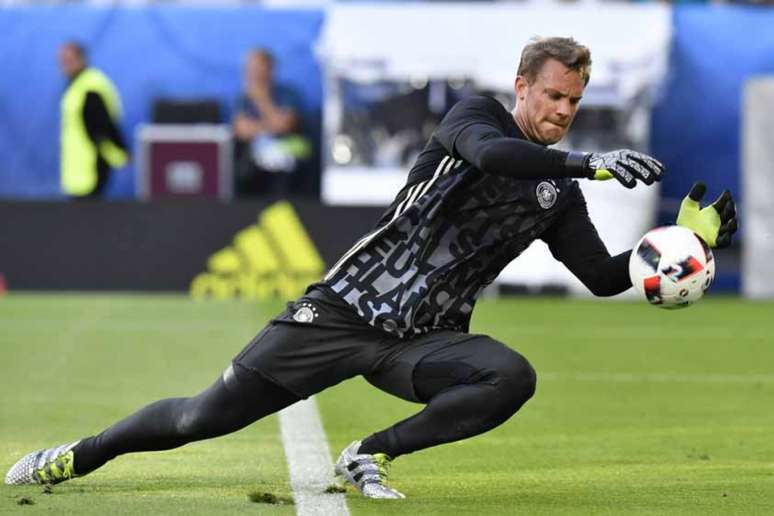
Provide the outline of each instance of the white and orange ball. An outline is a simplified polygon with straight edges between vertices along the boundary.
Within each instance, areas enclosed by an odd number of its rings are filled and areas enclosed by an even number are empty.
[[[679,226],[664,226],[652,230],[645,234],[633,249],[629,262],[629,272],[632,283],[637,292],[652,305],[667,309],[682,308],[690,305],[701,299],[712,283],[715,275],[715,262],[712,251],[704,241],[689,229]]]

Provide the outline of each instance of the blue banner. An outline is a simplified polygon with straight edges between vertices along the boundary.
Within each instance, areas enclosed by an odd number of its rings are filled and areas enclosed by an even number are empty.
[[[713,199],[727,187],[740,199],[741,149],[741,109],[745,81],[756,75],[774,74],[774,10],[766,7],[720,6],[677,6],[674,12],[674,38],[669,77],[664,88],[663,96],[653,112],[652,151],[668,168],[663,184],[662,196],[678,200],[686,194],[695,180],[704,180],[708,186],[707,198]]]
[[[308,121],[319,130],[323,79],[312,49],[324,20],[321,10],[276,10],[250,6],[223,8],[166,6],[97,8],[89,6],[49,6],[0,9],[0,59],[4,66],[0,80],[0,196],[20,198],[56,198],[61,196],[59,185],[59,100],[67,82],[57,66],[57,51],[62,42],[75,39],[88,47],[90,64],[105,72],[115,83],[121,95],[124,108],[123,130],[129,145],[134,146],[134,131],[138,124],[149,121],[153,99],[159,97],[217,98],[221,103],[227,121],[230,116],[230,108],[242,85],[242,62],[247,50],[258,47],[270,49],[275,54],[277,79],[295,88],[302,98]],[[113,174],[108,193],[108,197],[129,198],[134,196],[133,165]]]
[[[0,197],[29,198],[55,198],[60,196],[58,175],[59,99],[66,84],[55,59],[60,43],[75,38],[90,49],[90,63],[106,72],[116,82],[124,104],[123,130],[131,146],[134,142],[134,130],[139,123],[149,121],[152,102],[155,97],[213,97],[220,100],[227,119],[234,98],[241,89],[241,64],[247,49],[266,46],[276,54],[278,79],[296,88],[304,101],[307,119],[319,130],[323,78],[312,48],[325,17],[322,10],[275,10],[252,6],[214,7],[151,6],[141,7],[48,6],[0,9],[0,58],[4,64],[0,80]],[[668,165],[662,193],[669,198],[680,199],[696,179],[707,181],[712,196],[728,187],[739,197],[741,100],[745,81],[751,76],[774,73],[774,10],[762,7],[696,5],[674,7],[674,38],[669,77],[653,114],[652,152]],[[134,195],[133,165],[113,175],[108,196],[128,198]]]

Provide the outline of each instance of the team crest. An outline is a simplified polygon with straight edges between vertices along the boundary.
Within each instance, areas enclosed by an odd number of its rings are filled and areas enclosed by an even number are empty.
[[[294,321],[301,323],[310,323],[314,321],[318,316],[317,308],[310,303],[304,302],[298,307],[292,317]]]
[[[536,189],[536,196],[539,204],[544,210],[553,207],[557,199],[557,192],[556,188],[551,182],[544,181],[539,183]]]

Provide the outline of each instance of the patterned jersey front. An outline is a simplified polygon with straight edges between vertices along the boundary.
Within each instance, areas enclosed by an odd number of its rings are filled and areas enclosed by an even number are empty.
[[[582,195],[575,181],[569,179],[520,180],[510,177],[483,173],[454,153],[454,140],[458,131],[479,116],[490,125],[495,124],[505,137],[524,138],[510,114],[494,99],[487,97],[473,97],[458,103],[441,122],[410,172],[407,183],[373,230],[357,242],[333,267],[322,282],[348,303],[371,325],[402,337],[407,337],[439,329],[467,331],[476,298],[507,264],[520,254],[550,226],[570,200]]]

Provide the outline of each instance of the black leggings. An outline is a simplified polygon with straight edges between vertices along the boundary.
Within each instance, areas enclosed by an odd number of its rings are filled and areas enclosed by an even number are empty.
[[[365,439],[360,449],[363,453],[382,452],[395,457],[441,444],[460,440],[481,434],[502,424],[520,409],[534,394],[536,387],[536,372],[524,357],[501,343],[485,336],[476,336],[458,344],[437,350],[422,358],[413,368],[412,380],[415,398],[427,405],[420,412]],[[403,397],[390,380],[367,378],[372,383],[396,396]]]
[[[395,457],[433,446],[475,436],[496,427],[512,416],[535,392],[535,371],[521,355],[488,338],[482,338],[465,345],[438,350],[424,357],[413,369],[412,380],[415,397],[427,404],[419,413],[365,439],[361,451],[366,454],[380,452]],[[236,431],[297,401],[298,397],[285,389],[236,364],[210,387],[198,395],[190,398],[170,398],[150,404],[96,436],[84,439],[74,448],[76,473],[82,475],[94,470],[118,455],[134,452],[164,450],[178,447],[190,442],[216,437]],[[391,378],[368,379],[377,386],[398,396],[407,397],[391,387]]]
[[[119,455],[134,452],[168,450],[192,442],[228,434],[243,428],[256,421],[296,402],[299,398],[283,388],[235,365],[205,391],[194,397],[164,399],[153,403],[115,424],[96,436],[84,439],[74,448],[76,473],[82,475],[92,471]]]

